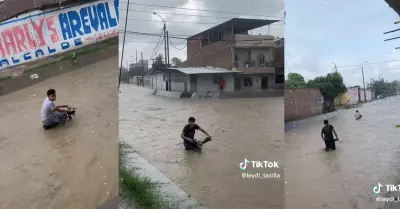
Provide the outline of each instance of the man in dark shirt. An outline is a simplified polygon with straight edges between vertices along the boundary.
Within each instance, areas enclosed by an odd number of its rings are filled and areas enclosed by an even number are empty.
[[[335,141],[339,140],[336,132],[334,128],[331,124],[329,124],[328,120],[324,120],[324,126],[321,131],[321,136],[325,143],[326,147],[325,151],[327,151],[331,148],[333,150],[337,149],[336,148],[335,145]],[[333,135],[335,135],[336,138],[335,139]]]
[[[182,140],[183,138],[185,149],[190,150],[196,149],[197,148],[201,148],[201,146],[205,143],[209,141],[211,141],[211,137],[206,131],[196,124],[195,123],[195,119],[194,117],[190,117],[188,120],[188,124],[184,127],[182,132],[181,135]],[[207,137],[204,141],[199,141],[195,139],[194,138],[195,134],[195,130],[199,130],[208,136]]]

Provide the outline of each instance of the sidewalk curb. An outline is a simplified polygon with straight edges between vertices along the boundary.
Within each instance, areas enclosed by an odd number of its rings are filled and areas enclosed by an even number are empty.
[[[114,197],[107,200],[97,207],[95,208],[98,209],[118,209],[119,207],[119,197],[118,195]]]
[[[339,115],[342,110],[336,110],[338,111],[327,113],[328,114],[319,115],[304,119],[296,121],[285,123],[285,132],[289,132],[294,130],[302,126],[307,126],[313,123],[319,122],[324,120],[333,118]]]
[[[127,156],[127,163],[128,167],[135,169],[135,173],[140,176],[147,177],[153,182],[159,183],[159,189],[162,195],[163,194],[165,199],[171,202],[178,204],[178,208],[183,209],[205,209],[201,204],[191,197],[178,186],[170,180],[156,168],[146,160],[141,157],[136,153],[128,153]]]

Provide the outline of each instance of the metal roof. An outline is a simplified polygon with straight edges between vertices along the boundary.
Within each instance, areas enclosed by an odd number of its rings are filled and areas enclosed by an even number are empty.
[[[179,71],[185,74],[213,74],[230,73],[237,73],[240,71],[234,71],[221,68],[205,67],[192,67],[188,68],[170,68],[170,69]]]
[[[200,35],[206,34],[207,32],[216,30],[219,28],[231,28],[232,26],[236,29],[240,30],[241,31],[247,31],[251,30],[268,25],[272,24],[273,23],[281,21],[279,20],[274,20],[258,19],[238,18],[233,18],[229,20],[213,27],[199,33],[188,38],[189,39],[196,37]]]

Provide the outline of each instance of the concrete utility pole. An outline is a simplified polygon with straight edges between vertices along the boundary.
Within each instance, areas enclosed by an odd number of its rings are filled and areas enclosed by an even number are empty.
[[[366,99],[366,93],[365,82],[364,75],[363,66],[361,66],[362,74],[363,83],[364,91],[364,102],[368,101]],[[363,63],[363,65],[367,63],[369,61],[365,61],[367,62]]]
[[[124,49],[126,34],[128,19],[129,7],[130,0],[127,0],[126,14],[125,25],[124,33],[123,37],[122,50],[121,57],[120,68],[119,77],[118,90],[119,90],[121,79],[121,74],[123,62],[124,56]]]
[[[143,57],[143,53],[141,51],[141,65],[144,70],[144,64]]]
[[[170,66],[169,48],[169,38],[168,31],[166,31],[167,43],[167,61],[168,77],[168,81],[169,85],[168,86],[168,90],[171,91],[171,73],[169,68]]]

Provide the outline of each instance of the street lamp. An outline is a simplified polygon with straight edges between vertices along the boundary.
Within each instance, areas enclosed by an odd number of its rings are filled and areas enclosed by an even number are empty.
[[[165,62],[167,70],[167,78],[168,76],[167,85],[167,91],[170,91],[171,89],[171,79],[169,67],[169,42],[168,32],[166,28],[166,23],[165,19],[161,17],[158,13],[154,12],[153,13],[153,14],[159,17],[164,23],[163,29],[164,39],[165,58]]]
[[[363,65],[367,63],[369,61],[365,61],[361,66],[362,72],[363,83],[364,93],[364,102],[366,102],[366,94],[365,83],[364,76]]]
[[[334,63],[334,67],[336,73],[337,71],[337,67],[336,63],[332,62],[333,65]]]

